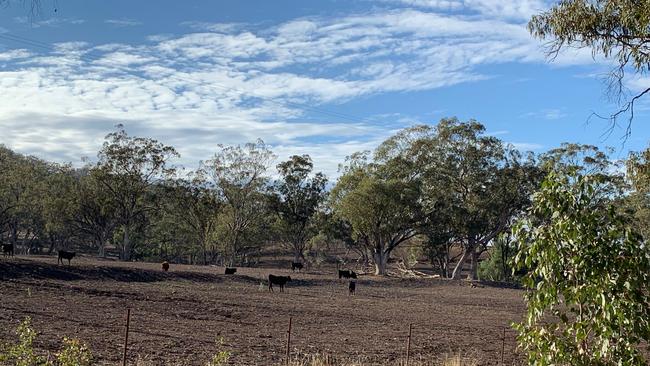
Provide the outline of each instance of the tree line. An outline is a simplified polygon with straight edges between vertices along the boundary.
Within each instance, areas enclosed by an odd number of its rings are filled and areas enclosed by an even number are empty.
[[[364,264],[373,266],[376,274],[386,274],[388,262],[400,247],[408,248],[421,257],[426,256],[442,277],[459,278],[466,268],[473,279],[479,276],[502,280],[513,275],[509,260],[515,253],[516,241],[512,234],[513,223],[526,215],[543,180],[551,172],[574,172],[603,179],[602,196],[621,203],[617,206],[632,216],[637,227],[647,235],[648,201],[648,150],[630,155],[626,162],[615,161],[595,146],[568,143],[539,155],[523,153],[498,138],[487,134],[482,123],[448,118],[435,125],[421,125],[404,129],[382,143],[375,151],[354,153],[340,167],[340,178],[331,184],[323,173],[316,172],[309,155],[296,155],[272,167],[276,157],[263,141],[234,146],[218,145],[215,154],[190,171],[172,165],[179,154],[175,149],[151,138],[129,136],[122,126],[107,135],[94,163],[79,167],[45,161],[0,147],[0,239],[18,246],[23,253],[51,253],[56,250],[73,248],[106,256],[110,247],[121,260],[168,260],[188,263],[242,265],[255,263],[264,249],[281,247],[298,261],[329,260],[338,248],[357,254]],[[481,267],[478,262],[490,248],[492,254]]]

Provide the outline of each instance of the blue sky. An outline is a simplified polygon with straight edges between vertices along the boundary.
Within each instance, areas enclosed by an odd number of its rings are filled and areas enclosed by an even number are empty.
[[[81,162],[81,157],[94,157],[106,134],[121,122],[131,134],[149,136],[176,147],[183,157],[177,163],[191,167],[215,153],[218,144],[238,144],[261,138],[283,159],[295,153],[312,155],[316,168],[336,177],[336,167],[349,153],[373,148],[397,130],[419,123],[434,123],[445,116],[480,120],[490,133],[524,150],[542,152],[566,141],[616,147],[618,156],[647,147],[650,130],[647,100],[638,105],[631,137],[622,145],[623,128],[604,138],[608,122],[588,118],[592,112],[607,114],[617,107],[605,97],[604,76],[611,66],[605,60],[594,60],[587,49],[560,54],[554,62],[547,61],[541,42],[530,37],[525,26],[531,15],[553,4],[543,0],[433,0],[213,1],[203,0],[114,1],[57,0],[55,13],[52,0],[44,0],[41,14],[31,20],[19,0],[0,11],[0,143],[21,152],[56,161]],[[648,85],[650,79],[636,76],[627,82],[632,92]]]

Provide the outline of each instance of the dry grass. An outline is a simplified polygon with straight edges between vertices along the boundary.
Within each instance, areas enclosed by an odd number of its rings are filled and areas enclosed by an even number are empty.
[[[369,366],[370,364],[362,360],[343,361],[327,355],[312,355],[308,356],[303,356],[299,359],[290,361],[290,366]],[[479,360],[472,356],[464,356],[459,353],[450,356],[446,355],[439,360],[427,361],[410,361],[407,366],[475,366],[479,365]],[[399,360],[394,363],[386,363],[385,366],[406,366],[407,364],[405,360]],[[372,365],[376,365],[374,362]]]

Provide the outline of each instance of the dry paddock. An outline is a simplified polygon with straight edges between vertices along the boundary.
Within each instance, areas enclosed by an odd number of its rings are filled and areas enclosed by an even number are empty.
[[[334,356],[340,360],[362,361],[364,365],[396,365],[404,356],[409,323],[413,325],[411,353],[414,360],[435,361],[446,355],[459,353],[478,360],[481,365],[500,365],[503,346],[506,365],[516,362],[514,331],[508,330],[502,343],[504,329],[509,323],[520,319],[525,309],[520,290],[489,287],[471,287],[467,283],[442,280],[382,278],[363,276],[358,279],[356,296],[347,296],[347,281],[337,279],[332,271],[309,271],[294,274],[287,270],[263,268],[242,268],[233,276],[222,275],[224,268],[172,265],[170,272],[162,273],[159,264],[110,262],[77,257],[70,267],[56,265],[56,258],[41,257],[0,259],[0,339],[14,341],[14,329],[21,319],[30,316],[36,329],[40,334],[37,347],[51,351],[56,351],[63,336],[79,337],[90,345],[98,364],[115,365],[121,361],[126,308],[132,309],[128,352],[129,364],[170,365],[203,365],[216,350],[215,339],[223,337],[224,348],[232,352],[231,365],[278,365],[283,362],[289,318],[293,319],[291,353],[295,356],[322,354]],[[284,293],[270,293],[259,282],[270,273],[293,276]]]

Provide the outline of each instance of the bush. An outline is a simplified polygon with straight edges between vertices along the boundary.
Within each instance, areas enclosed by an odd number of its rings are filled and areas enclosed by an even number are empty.
[[[228,363],[231,357],[231,352],[222,348],[224,348],[224,338],[219,338],[216,342],[217,354],[216,352],[206,366],[222,366]]]
[[[519,332],[518,341],[521,348],[527,352],[529,363],[537,365],[646,365],[639,349],[641,343],[650,341],[650,251],[640,236],[632,230],[629,219],[620,215],[611,195],[600,195],[602,184],[597,177],[585,176],[574,173],[563,175],[552,173],[543,184],[541,190],[536,194],[528,217],[516,225],[515,234],[520,247],[514,261],[520,266],[533,269],[522,279],[526,289],[527,315],[522,323],[514,325]]]
[[[3,345],[0,354],[0,361],[4,364],[19,366],[23,366],[46,365],[46,359],[38,355],[37,355],[33,347],[33,343],[37,336],[31,325],[31,318],[27,317],[21,322],[16,331],[19,339],[18,343],[14,345]]]
[[[90,366],[92,363],[92,355],[87,346],[77,339],[64,338],[63,342],[63,346],[60,352],[56,354],[55,361],[51,361],[49,356],[48,358],[38,355],[34,348],[33,344],[38,334],[32,327],[31,322],[31,318],[27,317],[21,323],[16,330],[19,340],[17,344],[13,345],[1,345],[0,350],[0,364],[4,365],[21,366]]]
[[[70,339],[64,336],[63,342],[64,346],[60,352],[56,354],[57,364],[59,366],[88,366],[92,365],[92,354],[87,346],[78,339]]]

